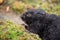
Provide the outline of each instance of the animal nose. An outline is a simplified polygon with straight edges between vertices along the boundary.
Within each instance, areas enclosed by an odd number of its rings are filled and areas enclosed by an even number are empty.
[[[26,17],[23,15],[20,16],[22,19]]]

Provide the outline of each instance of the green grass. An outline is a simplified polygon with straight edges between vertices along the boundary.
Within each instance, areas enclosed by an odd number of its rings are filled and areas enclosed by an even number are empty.
[[[2,22],[4,23],[0,24],[0,40],[31,40],[29,39],[34,40],[41,40],[37,35],[30,33],[26,32],[25,28],[21,25],[18,25],[18,26],[13,23],[10,21],[5,21],[7,22]]]

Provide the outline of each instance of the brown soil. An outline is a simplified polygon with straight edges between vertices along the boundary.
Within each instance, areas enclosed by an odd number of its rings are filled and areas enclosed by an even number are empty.
[[[11,20],[13,23],[18,24],[23,24],[24,23],[20,17],[21,16],[13,12],[6,12],[2,11],[4,12],[0,12],[0,21],[1,19],[5,20],[3,19]]]

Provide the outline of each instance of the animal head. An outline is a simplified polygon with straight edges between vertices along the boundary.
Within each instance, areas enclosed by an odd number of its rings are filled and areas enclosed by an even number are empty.
[[[31,23],[36,21],[40,19],[41,20],[45,17],[45,13],[46,14],[44,10],[40,9],[29,9],[31,10],[26,10],[28,11],[24,13],[21,17],[24,22],[28,24],[32,24]]]
[[[40,28],[42,29],[41,25],[42,25],[40,22],[40,20],[43,20],[46,15],[46,12],[44,10],[40,9],[29,9],[31,10],[26,10],[28,11],[23,14],[22,15],[21,17],[22,19],[28,26],[25,26],[25,28],[29,31],[33,33],[36,33],[36,35]]]

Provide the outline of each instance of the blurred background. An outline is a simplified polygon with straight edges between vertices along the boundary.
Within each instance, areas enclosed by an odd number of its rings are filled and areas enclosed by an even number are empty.
[[[0,0],[0,12],[2,10],[6,10],[7,11],[11,10],[17,12],[17,13],[21,13],[27,9],[38,8],[42,8],[43,9],[48,13],[59,14],[60,16],[59,12],[60,14],[60,0]],[[7,9],[8,9],[9,10],[7,10]]]
[[[60,0],[0,0],[0,40],[43,40],[40,38],[39,37],[37,34],[29,33],[24,27],[24,25],[20,25],[23,23],[20,18],[20,15],[26,11],[28,10],[26,9],[40,9],[40,8],[46,11],[47,13],[52,14],[60,15]]]

